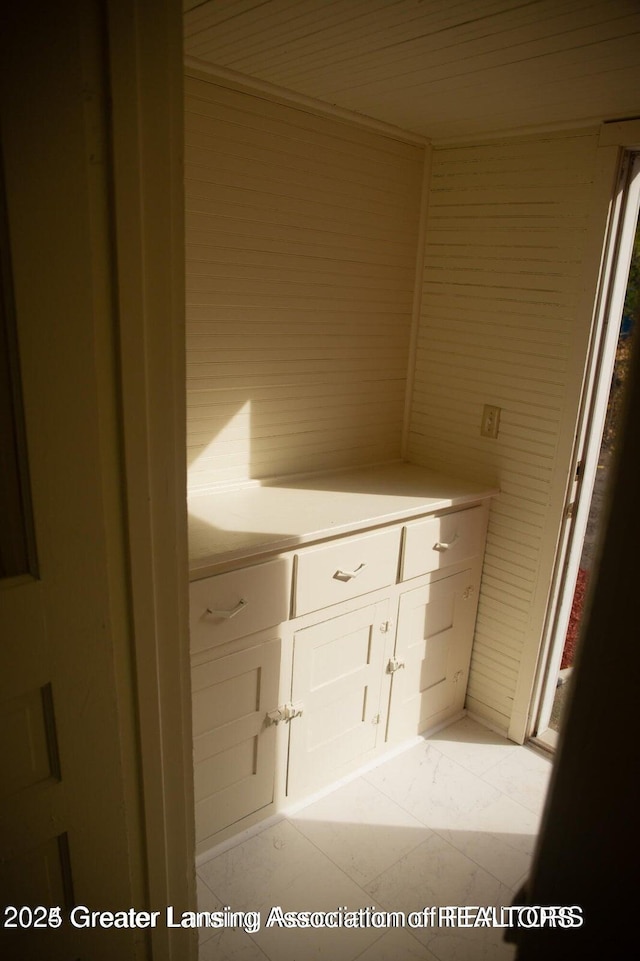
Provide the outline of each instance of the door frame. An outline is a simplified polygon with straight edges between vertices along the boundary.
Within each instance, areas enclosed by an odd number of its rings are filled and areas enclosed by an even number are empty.
[[[69,869],[64,908],[76,898],[93,910],[118,909],[186,910],[195,908],[194,818],[191,746],[186,498],[182,156],[182,15],[179,0],[65,0],[54,8],[37,0],[28,6],[13,3],[3,34],[2,107],[12,265],[25,401],[25,416],[41,577],[17,576],[3,593],[11,618],[4,702],[24,693],[21,677],[14,683],[15,650],[21,646],[34,666],[32,690],[46,692],[22,730],[40,730],[34,795],[10,794],[4,828],[17,862],[43,839],[60,844],[57,860]],[[121,958],[191,961],[198,955],[196,929],[168,929],[162,921],[153,929],[120,933]],[[80,936],[67,924],[54,953],[74,957],[86,949],[95,959],[113,957],[112,933],[97,926]],[[44,793],[56,795],[55,806],[42,803]],[[22,954],[38,954],[23,939]],[[22,593],[32,588],[40,607]],[[57,839],[72,835],[68,849]]]
[[[574,593],[594,488],[612,378],[640,201],[640,121],[631,121],[603,125],[599,144],[607,153],[616,149],[616,178],[609,209],[590,336],[562,517],[545,617],[537,669],[528,717],[527,737],[543,738],[548,729],[565,639],[571,614]],[[550,748],[553,739],[546,738],[541,742]]]
[[[112,170],[111,216],[115,267],[114,288],[119,339],[118,350],[131,613],[133,631],[140,769],[148,899],[152,911],[172,905],[176,915],[195,908],[195,845],[188,618],[188,567],[186,487],[186,411],[184,305],[183,96],[182,9],[178,0],[106,0],[107,68],[111,104],[110,123]],[[197,938],[189,931],[168,929],[162,923],[151,931],[153,961],[192,959],[197,956]]]

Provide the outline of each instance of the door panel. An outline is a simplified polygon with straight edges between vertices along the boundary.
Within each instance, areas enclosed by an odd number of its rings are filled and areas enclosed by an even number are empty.
[[[2,786],[0,790],[0,904],[69,908],[76,899],[103,911],[144,904],[143,854],[133,687],[127,563],[114,313],[111,297],[112,276],[105,91],[100,3],[63,0],[55,5],[11,6],[0,32],[0,102],[6,202],[5,254],[4,315],[7,324],[15,314],[13,365],[19,359],[19,377],[12,377],[13,424],[11,441],[5,448],[3,492],[14,489],[12,515],[23,532],[6,538],[0,582],[0,693]],[[0,930],[1,956],[14,959],[45,958],[49,961],[140,957],[139,938],[135,931],[112,932],[96,929],[77,931],[68,923],[56,930]],[[23,409],[26,453],[20,449],[19,408]],[[31,526],[27,489],[31,495],[33,522]]]
[[[0,458],[0,491],[5,515],[0,530],[0,625],[2,629],[2,671],[0,675],[0,769],[4,773],[0,785],[0,904],[71,906],[72,894],[68,838],[64,829],[65,819],[52,677],[51,654],[46,627],[46,605],[43,585],[35,576],[35,537],[31,507],[31,486],[29,476],[13,281],[10,225],[7,212],[4,162],[0,157],[0,281],[0,364],[2,423]]]
[[[290,797],[299,797],[361,765],[375,749],[384,726],[384,718],[380,718],[381,686],[385,677],[383,663],[389,602],[383,601],[295,632],[292,698],[294,704],[302,703],[302,714],[290,721],[290,739],[288,793]]]
[[[196,817],[196,840],[201,851],[207,849],[206,839],[229,825],[269,804],[274,797],[276,726],[266,722],[266,713],[277,708],[281,642],[275,638],[192,667],[194,762]]]
[[[393,741],[414,736],[460,710],[464,703],[478,594],[476,576],[470,571],[464,571],[402,594],[400,601],[395,656],[404,665],[393,673],[388,731],[388,738]]]

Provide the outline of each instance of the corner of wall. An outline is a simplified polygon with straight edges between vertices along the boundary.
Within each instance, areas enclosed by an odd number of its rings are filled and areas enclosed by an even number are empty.
[[[401,454],[404,460],[409,459],[409,440],[413,403],[413,390],[416,366],[417,347],[421,321],[422,295],[424,280],[424,263],[429,201],[429,197],[433,148],[431,144],[426,144],[424,150],[424,164],[421,194],[418,236],[417,240],[411,334],[408,357],[407,373]]]

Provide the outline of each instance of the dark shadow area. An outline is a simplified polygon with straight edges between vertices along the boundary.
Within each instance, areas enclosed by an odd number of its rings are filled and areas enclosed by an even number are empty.
[[[633,885],[628,885],[630,842],[634,834],[639,804],[637,779],[630,772],[630,760],[635,756],[637,720],[637,680],[640,670],[637,639],[638,593],[636,581],[637,545],[640,538],[640,450],[637,424],[640,413],[640,354],[636,345],[629,379],[622,427],[612,471],[611,499],[598,565],[589,592],[571,696],[559,740],[557,756],[527,894],[531,903],[556,904],[567,900],[584,907],[585,926],[573,932],[542,931],[522,932],[518,961],[545,959],[624,957],[635,939],[634,918],[635,901]],[[603,776],[597,776],[594,765],[599,761],[605,765]],[[615,751],[610,740],[615,731]]]

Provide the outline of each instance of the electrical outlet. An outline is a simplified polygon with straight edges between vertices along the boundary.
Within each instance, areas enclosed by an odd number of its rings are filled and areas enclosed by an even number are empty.
[[[480,431],[481,435],[492,438],[497,438],[498,433],[501,408],[497,406],[484,405]]]

